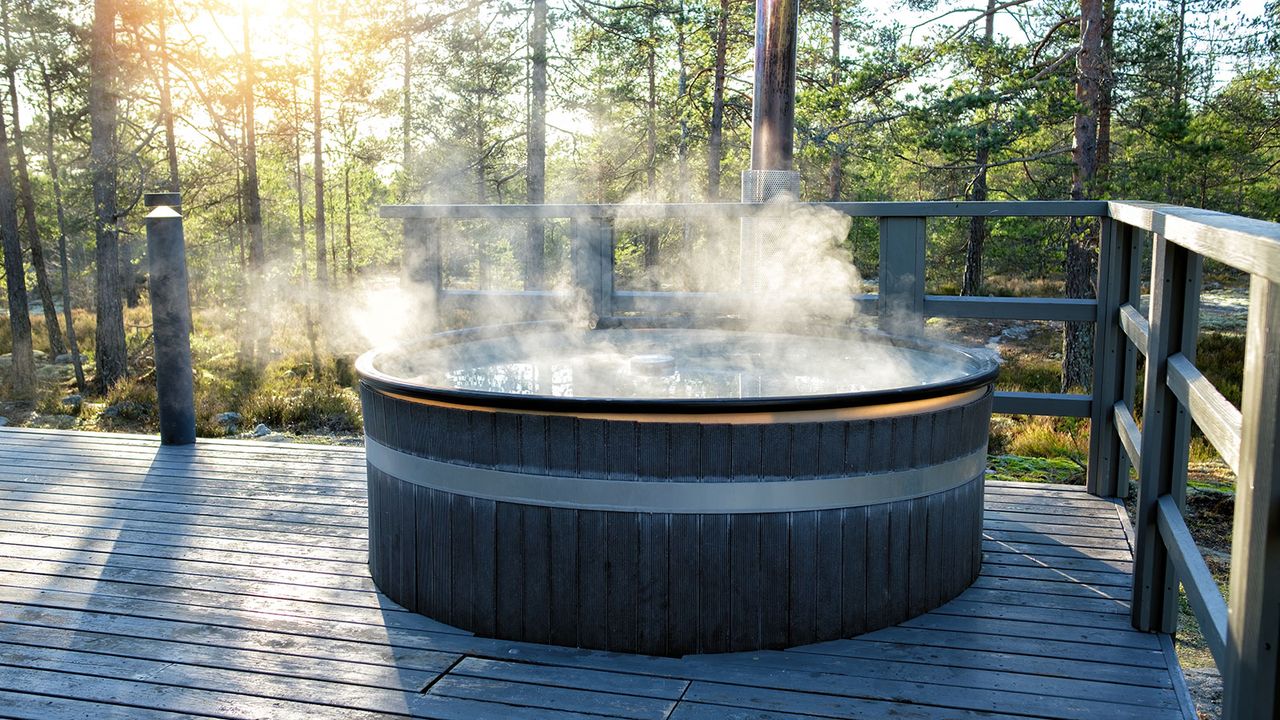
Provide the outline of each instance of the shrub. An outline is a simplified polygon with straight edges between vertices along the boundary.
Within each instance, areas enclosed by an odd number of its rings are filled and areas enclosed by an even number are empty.
[[[133,430],[139,426],[148,430],[155,430],[158,426],[158,403],[154,378],[141,379],[133,377],[128,377],[118,382],[109,389],[104,397],[106,408],[99,417],[99,422],[108,427],[122,427]]]
[[[330,378],[315,380],[290,374],[263,384],[245,403],[242,410],[246,425],[261,423],[273,428],[301,432],[320,430],[334,432],[361,432],[362,425],[358,398],[351,389],[335,386]]]

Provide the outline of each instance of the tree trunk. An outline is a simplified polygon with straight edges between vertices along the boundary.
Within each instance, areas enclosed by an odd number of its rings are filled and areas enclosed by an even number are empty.
[[[126,376],[128,367],[119,272],[120,258],[116,201],[117,179],[117,147],[115,137],[117,122],[115,21],[117,12],[116,0],[95,0],[91,40],[89,105],[91,138],[89,163],[91,170],[94,205],[96,281],[96,385],[104,392]]]
[[[176,193],[181,191],[171,94],[170,63],[167,42],[166,8],[159,13],[159,35],[161,68],[160,109],[165,130],[166,152],[169,176],[169,190]]]
[[[546,124],[545,120],[547,87],[547,0],[533,0],[533,13],[529,36],[530,88],[527,151],[527,202],[532,205],[545,203]],[[544,282],[545,223],[535,220],[529,222],[524,257],[524,285],[526,289],[539,289]]]
[[[297,86],[296,81],[292,84],[292,103],[294,111],[294,158],[295,184],[297,203],[297,217],[299,237],[299,256],[301,263],[300,273],[303,290],[303,307],[305,331],[310,349],[312,365],[312,376],[319,377],[320,363],[316,325],[312,311],[312,299],[310,295],[307,252],[305,213],[305,198],[303,190],[303,176],[301,156],[301,137],[302,115],[297,96]]]
[[[321,108],[322,86],[321,10],[322,0],[314,0],[312,7],[312,106],[315,204],[314,234],[316,239],[316,275],[319,293],[322,303],[328,286],[328,254],[326,248],[326,219],[322,117]]]
[[[265,274],[265,243],[262,223],[261,200],[256,151],[255,71],[251,48],[248,6],[247,0],[242,7],[243,65],[243,98],[245,141],[244,164],[246,221],[249,232],[248,272],[247,283],[248,295],[245,309],[249,317],[251,341],[247,360],[252,364],[258,362],[270,339],[270,320],[259,310],[266,300],[263,285]]]
[[[721,166],[723,155],[723,146],[724,92],[726,73],[726,61],[730,12],[730,0],[720,0],[720,9],[715,40],[714,74],[712,100],[712,109],[708,139],[707,198],[710,202],[719,200],[721,195]]]
[[[402,84],[402,171],[404,178],[401,190],[400,202],[408,202],[410,179],[412,175],[412,106],[413,32],[409,29],[411,25],[411,8],[409,0],[404,0],[402,4],[402,20],[404,24],[405,32],[402,54],[403,67]]]
[[[970,296],[982,294],[983,286],[983,253],[988,230],[985,216],[973,216],[970,221],[966,250],[965,266],[961,294]],[[974,201],[986,201],[988,197],[987,177],[991,151],[988,142],[990,131],[990,109],[979,127],[976,140],[978,144],[975,155],[976,172],[967,199]],[[985,17],[984,47],[989,48],[994,40],[994,14],[996,10],[995,0],[988,0]],[[982,71],[980,79],[984,91],[990,91],[991,79]]]
[[[36,217],[36,204],[33,196],[23,140],[20,118],[15,63],[10,33],[8,0],[0,1],[0,28],[3,32],[6,62],[5,69],[8,82],[11,113],[13,154],[17,172],[17,198],[20,204],[27,243],[36,277],[37,291],[41,300],[46,327],[52,354],[56,356],[67,353],[59,323],[57,310],[47,272],[43,246]]]
[[[831,75],[830,80],[832,92],[837,91],[842,81],[841,48],[842,22],[841,14],[842,8],[840,0],[833,0],[831,14],[831,54],[830,58],[831,66]],[[838,148],[832,145],[828,171],[828,196],[831,201],[840,201],[842,197],[843,175],[843,158]]]
[[[61,268],[61,289],[64,305],[64,318],[66,326],[66,336],[74,370],[77,389],[83,391],[87,387],[74,324],[72,294],[70,280],[70,260],[68,255],[66,221],[60,178],[60,170],[55,151],[54,105],[52,82],[45,67],[41,64],[40,70],[46,109],[47,124],[46,133],[46,157],[47,171],[50,177],[55,206],[58,234],[58,245]]]
[[[0,114],[0,244],[2,248],[9,309],[9,320],[12,336],[12,347],[10,375],[13,398],[21,400],[33,400],[36,390],[33,345],[22,251],[19,237],[16,200],[10,163],[9,144],[3,114]]]
[[[344,233],[346,256],[346,278],[348,287],[352,287],[354,283],[354,273],[352,231],[350,186],[350,160],[349,157],[343,169],[344,213]]]
[[[1099,183],[1105,187],[1110,181],[1111,149],[1111,125],[1113,106],[1113,91],[1115,83],[1114,66],[1114,24],[1116,8],[1114,0],[1104,0],[1104,14],[1101,27],[1102,39],[1102,62],[1103,72],[1098,111],[1098,133],[1096,171]]]
[[[1071,195],[1075,201],[1092,196],[1097,167],[1098,135],[1098,114],[1103,76],[1102,27],[1103,15],[1102,0],[1081,0],[1081,43],[1077,61],[1076,97],[1080,108],[1075,116],[1073,157],[1074,167]],[[1066,293],[1068,298],[1087,298],[1093,295],[1097,224],[1091,219],[1073,218],[1068,239],[1066,265]],[[1089,389],[1092,377],[1094,329],[1090,323],[1068,322],[1064,327],[1062,387],[1064,391],[1074,387]]]
[[[646,110],[647,114],[646,133],[646,184],[648,201],[652,203],[657,201],[656,173],[657,155],[657,128],[656,47],[658,40],[654,31],[653,18],[650,18],[647,58],[647,94]],[[659,236],[653,224],[649,222],[644,229],[644,263],[646,268],[655,268],[659,261]]]
[[[689,138],[689,129],[685,110],[688,99],[688,71],[686,57],[686,47],[687,43],[686,26],[687,20],[684,0],[679,0],[678,5],[676,44],[678,72],[677,81],[677,113],[679,117],[679,133],[677,145],[678,173],[678,197],[680,202],[688,202],[689,184],[688,152]],[[683,224],[687,235],[688,222]]]

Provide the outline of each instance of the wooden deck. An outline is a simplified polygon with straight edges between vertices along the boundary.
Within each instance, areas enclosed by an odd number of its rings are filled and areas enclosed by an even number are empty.
[[[976,584],[955,601],[927,615],[868,635],[784,651],[671,659],[612,654],[480,639],[403,610],[375,591],[367,574],[363,452],[359,449],[226,441],[163,450],[149,437],[0,429],[0,716],[41,719],[198,717],[285,718],[719,718],[1101,718],[1147,720],[1195,718],[1169,637],[1135,632],[1128,625],[1132,542],[1122,508],[1069,487],[987,483],[984,570]]]

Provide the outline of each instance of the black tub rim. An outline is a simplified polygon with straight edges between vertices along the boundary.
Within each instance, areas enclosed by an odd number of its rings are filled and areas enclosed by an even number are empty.
[[[678,415],[683,414],[697,415],[824,410],[916,402],[952,396],[993,385],[1000,367],[994,357],[948,342],[855,328],[822,328],[823,334],[859,337],[890,345],[961,356],[973,364],[974,370],[945,381],[916,386],[857,392],[746,398],[622,398],[570,397],[478,391],[414,383],[383,372],[375,366],[380,357],[409,349],[508,336],[514,333],[581,329],[570,323],[558,321],[537,321],[481,326],[437,333],[412,343],[386,345],[369,350],[357,358],[354,366],[362,384],[374,390],[422,401],[470,407],[561,414],[616,413]],[[731,324],[710,322],[690,323],[631,318],[624,325],[635,328],[673,328],[738,329]]]

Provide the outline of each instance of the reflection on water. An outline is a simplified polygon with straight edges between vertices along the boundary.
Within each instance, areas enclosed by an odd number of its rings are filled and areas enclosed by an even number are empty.
[[[378,366],[383,372],[424,385],[494,393],[589,398],[759,398],[870,391],[937,383],[979,370],[978,361],[942,346],[935,351],[895,346],[871,340],[711,330],[611,330],[543,332],[466,342],[427,350],[411,357],[391,355],[379,359]]]

